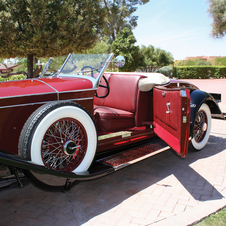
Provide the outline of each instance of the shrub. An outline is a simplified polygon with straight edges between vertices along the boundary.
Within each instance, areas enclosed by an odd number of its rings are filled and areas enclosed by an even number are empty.
[[[226,67],[224,66],[191,66],[187,67],[185,66],[182,66],[178,67],[174,67],[173,70],[173,76],[177,78],[184,79],[207,79],[212,77],[213,78],[222,78],[226,77]]]
[[[209,61],[202,60],[202,59],[197,58],[195,59],[184,60],[176,61],[174,62],[174,66],[208,66],[206,65],[210,66],[213,64]]]
[[[214,63],[216,65],[222,66],[226,66],[226,57],[221,57],[223,58],[215,58]]]
[[[166,76],[171,77],[172,76],[173,68],[170,66],[165,66],[161,68],[160,67],[159,72],[165,75]]]
[[[26,76],[22,74],[20,75],[15,75],[5,78],[4,78],[0,76],[0,82],[7,81],[17,80],[21,80],[26,79]]]

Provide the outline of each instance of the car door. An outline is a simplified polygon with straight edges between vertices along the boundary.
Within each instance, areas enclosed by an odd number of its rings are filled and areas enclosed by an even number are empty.
[[[190,93],[188,89],[170,89],[163,87],[155,87],[153,90],[153,97],[154,119],[154,132],[172,148],[177,153],[182,157],[185,157],[187,153],[189,140],[190,128]]]

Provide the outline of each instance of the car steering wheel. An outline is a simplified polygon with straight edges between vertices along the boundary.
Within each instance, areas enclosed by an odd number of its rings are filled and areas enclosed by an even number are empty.
[[[97,92],[93,95],[99,98],[104,98],[108,96],[110,91],[109,83],[108,82],[105,76],[103,74],[103,78],[105,81],[106,85],[103,85],[99,83],[99,87],[101,87],[107,89],[107,93],[105,95],[101,96],[97,94]],[[93,71],[96,70],[98,72],[100,72],[98,69],[91,66],[84,66],[81,70],[81,72],[86,69],[88,68],[92,70],[90,70],[91,72],[91,77],[94,77]]]
[[[107,89],[107,93],[105,95],[101,96],[98,95],[96,90],[96,93],[93,95],[99,98],[104,98],[108,96],[110,91],[110,87],[108,82],[105,76],[103,74],[103,79],[105,80],[106,84],[107,85],[103,85],[99,83],[99,87],[101,87]]]
[[[92,70],[90,70],[91,72],[91,77],[94,77],[93,71],[95,70],[99,71],[97,69],[91,66],[84,66],[81,70],[81,72],[86,69],[88,68]],[[88,72],[89,72],[89,71],[88,70]]]

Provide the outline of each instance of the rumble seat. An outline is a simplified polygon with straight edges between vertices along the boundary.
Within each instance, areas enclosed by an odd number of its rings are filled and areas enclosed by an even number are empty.
[[[138,87],[139,80],[145,76],[141,75],[119,73],[109,73],[104,75],[107,79],[110,87],[110,91],[109,95],[105,98],[98,98],[94,97],[94,116],[97,124],[98,132],[113,132],[130,128],[142,126],[143,121],[148,121],[152,120],[152,96],[151,92],[141,92]],[[99,87],[97,91],[99,95],[103,95],[106,91],[106,89]],[[100,82],[104,85],[104,80]]]

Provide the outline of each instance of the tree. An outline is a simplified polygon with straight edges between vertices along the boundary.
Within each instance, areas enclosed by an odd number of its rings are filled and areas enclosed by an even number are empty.
[[[222,58],[218,57],[214,59],[216,60],[213,61],[213,65],[222,66],[226,66],[226,57],[220,57]]]
[[[107,41],[101,40],[99,41],[90,49],[84,51],[85,54],[100,54],[109,53],[110,51],[110,45],[108,44],[109,42]]]
[[[210,4],[208,11],[213,19],[212,28],[212,36],[215,38],[221,38],[225,36],[226,34],[226,0],[209,0]]]
[[[1,57],[8,58],[16,56],[19,57],[27,57],[28,67],[28,77],[32,77],[33,71],[33,61],[34,57],[45,57],[65,55],[71,52],[80,52],[91,47],[97,40],[104,23],[104,10],[101,5],[99,0],[92,1],[86,0],[63,0],[65,1],[57,0],[52,1],[46,0],[2,0],[0,4],[0,47]]]
[[[155,53],[156,53],[157,65],[160,66],[166,66],[170,64],[173,64],[173,57],[171,53],[161,49],[162,48],[156,48]]]
[[[143,59],[139,46],[135,46],[134,43],[135,45],[136,40],[132,32],[129,28],[124,28],[123,30],[119,31],[119,32],[114,42],[113,42],[111,47],[112,51],[115,55],[115,56],[122,55],[125,57],[126,65],[125,63],[124,67],[120,68],[120,71],[129,71],[131,72],[136,70],[142,63]]]
[[[146,3],[150,1],[148,0],[103,0],[103,7],[105,8],[106,12],[106,25],[104,29],[103,30],[103,34],[112,38],[110,39],[111,43],[115,40],[115,39],[119,31],[126,27],[130,29],[134,28],[137,26],[137,22],[138,16],[133,15],[133,14],[137,9],[136,5],[141,5]]]
[[[154,46],[150,45],[147,47],[143,45],[141,47],[141,52],[144,58],[144,67],[162,66],[166,66],[172,64],[173,64],[173,57],[171,53],[166,51],[159,48],[155,48]]]
[[[145,45],[141,45],[141,52],[144,58],[144,62],[143,62],[144,64],[140,66],[145,67],[150,67],[157,66],[157,57],[155,51],[155,47],[151,45],[150,44],[147,48]]]

